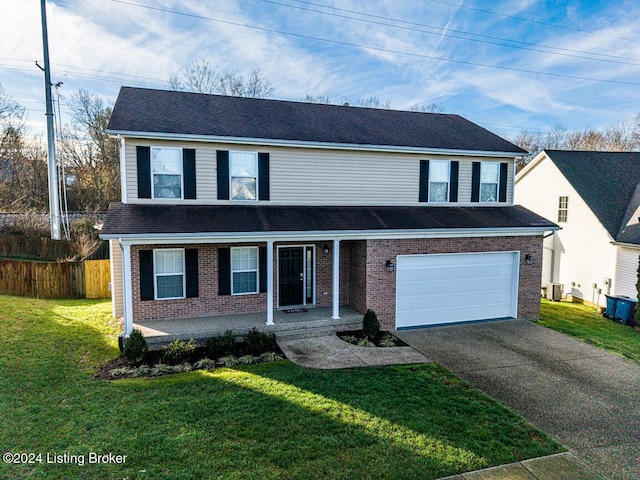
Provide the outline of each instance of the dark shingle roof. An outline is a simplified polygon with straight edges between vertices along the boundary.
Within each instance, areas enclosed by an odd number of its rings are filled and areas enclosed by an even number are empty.
[[[113,132],[167,133],[181,135],[194,135],[362,145],[392,146],[496,152],[512,152],[515,156],[527,152],[483,128],[457,115],[413,112],[250,98],[234,97],[127,87],[122,87],[113,110],[108,129]]]
[[[560,170],[593,212],[611,236],[617,241],[640,244],[640,229],[631,225],[627,227],[627,223],[637,224],[639,219],[630,217],[640,206],[640,195],[637,191],[640,181],[640,152],[607,152],[585,151],[545,150],[548,156]]]
[[[131,204],[111,203],[102,231],[102,235],[126,235],[165,234],[171,235],[199,233],[207,234],[324,231],[371,231],[503,228],[523,228],[552,229],[557,225],[520,206],[500,207],[379,207],[299,206],[244,206],[240,205],[211,206]]]

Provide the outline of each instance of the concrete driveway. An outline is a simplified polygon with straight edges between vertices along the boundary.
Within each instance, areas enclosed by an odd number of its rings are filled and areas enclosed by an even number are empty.
[[[608,479],[640,480],[640,366],[562,334],[528,321],[506,320],[398,331],[396,335],[417,350],[516,412],[563,444],[595,470]]]

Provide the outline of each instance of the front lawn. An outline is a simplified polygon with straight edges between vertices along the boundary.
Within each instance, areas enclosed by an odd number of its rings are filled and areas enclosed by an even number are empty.
[[[107,382],[93,379],[96,368],[117,355],[117,327],[110,319],[110,305],[107,301],[77,300],[48,301],[0,296],[0,414],[4,425],[0,432],[1,451],[31,454],[33,463],[16,465],[0,464],[0,478],[65,479],[123,478],[130,479],[307,479],[311,478],[346,479],[428,479],[563,451],[562,447],[524,421],[435,364],[328,371],[308,370],[284,361],[232,369],[194,372],[151,379],[136,379]],[[123,464],[88,464],[91,453],[127,456]]]
[[[542,299],[541,308],[540,324],[558,331],[575,337],[585,342],[589,343],[636,362],[640,363],[640,332],[630,327],[605,318],[593,308],[578,304],[563,302],[552,302]]]

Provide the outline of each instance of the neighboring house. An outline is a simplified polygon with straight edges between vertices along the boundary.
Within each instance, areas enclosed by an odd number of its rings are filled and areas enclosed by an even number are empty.
[[[516,176],[516,202],[547,218],[555,220],[562,228],[544,241],[542,287],[553,281],[564,284],[564,293],[573,298],[593,304],[606,305],[606,293],[636,298],[637,271],[640,254],[640,152],[605,152],[548,150],[540,153]]]
[[[339,318],[343,305],[361,312],[374,309],[386,329],[508,317],[538,318],[543,235],[557,226],[520,206],[513,206],[514,159],[525,153],[520,148],[458,116],[131,88],[121,88],[107,131],[119,138],[121,146],[122,203],[111,204],[101,235],[112,242],[114,315],[124,316],[126,334],[132,330],[134,322],[197,317],[254,313],[273,325],[274,309],[286,307],[326,307],[328,321]]]

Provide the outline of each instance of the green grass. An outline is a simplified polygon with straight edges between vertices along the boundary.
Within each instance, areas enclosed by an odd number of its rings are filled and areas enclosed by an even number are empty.
[[[605,318],[593,308],[578,304],[562,302],[550,302],[544,299],[541,304],[541,311],[540,324],[558,331],[575,337],[583,341],[634,361],[640,364],[640,332],[628,326],[614,322]]]
[[[4,425],[0,430],[1,451],[43,453],[43,462],[29,465],[0,465],[0,478],[61,479],[125,478],[130,479],[323,479],[428,479],[563,451],[561,446],[523,420],[435,364],[328,371],[308,370],[284,361],[232,369],[194,372],[151,379],[138,379],[108,382],[92,379],[96,367],[117,356],[117,327],[110,319],[110,303],[103,301],[75,300],[48,301],[0,296],[0,414]],[[124,465],[72,465],[46,464],[46,454],[87,455],[91,453],[128,455]]]

